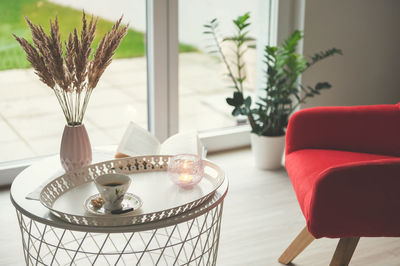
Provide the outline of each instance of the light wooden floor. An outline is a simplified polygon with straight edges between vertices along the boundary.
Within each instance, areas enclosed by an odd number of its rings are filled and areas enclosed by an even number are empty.
[[[281,265],[276,261],[281,253],[304,226],[304,219],[298,206],[289,178],[284,170],[274,171],[261,171],[253,168],[250,150],[244,149],[211,155],[209,158],[219,164],[225,170],[230,182],[230,189],[225,201],[220,245],[218,259],[218,265],[229,266],[234,265],[257,266]],[[9,199],[9,190],[0,190],[0,204],[1,208],[0,221],[0,265],[24,265],[20,235],[14,210]],[[356,265],[363,266],[367,265],[386,266],[400,265],[400,238],[361,238],[350,265]],[[295,259],[293,265],[303,266],[328,265],[338,240],[326,239],[320,239],[314,241],[299,257]]]

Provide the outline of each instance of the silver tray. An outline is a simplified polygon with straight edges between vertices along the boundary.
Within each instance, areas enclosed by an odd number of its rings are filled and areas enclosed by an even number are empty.
[[[132,157],[102,162],[74,171],[69,172],[53,180],[44,187],[40,194],[40,202],[55,215],[64,220],[74,224],[92,226],[117,226],[146,223],[165,219],[185,212],[198,206],[210,198],[223,182],[225,177],[222,170],[216,165],[204,159],[204,177],[193,189],[183,189],[174,184],[168,177],[167,171],[170,155],[155,155],[148,156]],[[97,176],[108,173],[124,173],[134,178],[128,191],[138,196],[144,201],[140,209],[125,215],[110,215],[100,216],[89,213],[84,206],[85,200],[92,195],[98,193],[93,181]]]

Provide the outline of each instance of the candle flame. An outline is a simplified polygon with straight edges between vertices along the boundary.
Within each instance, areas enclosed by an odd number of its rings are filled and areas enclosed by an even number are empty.
[[[180,177],[180,180],[186,182],[190,181],[192,179],[192,175],[184,174],[183,173]]]

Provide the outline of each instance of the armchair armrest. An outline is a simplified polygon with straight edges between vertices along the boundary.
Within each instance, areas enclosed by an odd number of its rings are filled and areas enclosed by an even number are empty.
[[[385,159],[381,160],[350,163],[336,167],[329,168],[320,174],[310,195],[313,195],[308,204],[309,208],[307,211],[310,215],[307,220],[307,225],[310,232],[317,238],[322,237],[337,237],[364,236],[374,237],[387,236],[400,236],[400,195],[399,191],[400,185],[400,159]]]
[[[385,155],[400,156],[400,110],[399,105],[375,105],[373,106],[337,107],[318,107],[301,110],[293,114],[289,122],[286,134],[286,154],[302,149],[329,149],[380,154]]]

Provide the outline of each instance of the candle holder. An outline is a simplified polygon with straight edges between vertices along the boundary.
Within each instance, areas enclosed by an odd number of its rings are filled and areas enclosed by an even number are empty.
[[[200,157],[196,155],[192,154],[182,154],[171,157],[170,162],[168,166],[168,174],[172,181],[179,186],[183,188],[190,188],[194,186],[200,182],[203,177],[204,173],[204,168],[203,163]]]

